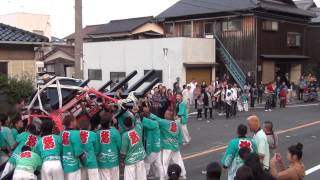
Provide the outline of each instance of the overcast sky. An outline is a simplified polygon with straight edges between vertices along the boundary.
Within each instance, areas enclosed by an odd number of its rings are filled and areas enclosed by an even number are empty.
[[[136,17],[149,16],[151,15],[156,16],[179,0],[83,0],[83,26],[88,25],[106,23],[111,20],[116,19],[120,19]],[[47,14],[51,16],[52,35],[62,38],[74,32],[74,0],[0,0],[0,14],[4,14],[16,12],[24,12],[42,14]],[[317,2],[318,6],[320,6],[320,0],[313,0]]]
[[[88,25],[106,23],[114,19],[120,19],[147,16],[155,16],[175,3],[178,0],[83,0],[83,26]],[[0,0],[0,14],[6,14],[16,12],[24,12],[40,14],[50,14],[52,30],[52,35],[62,38],[74,32],[74,0]]]

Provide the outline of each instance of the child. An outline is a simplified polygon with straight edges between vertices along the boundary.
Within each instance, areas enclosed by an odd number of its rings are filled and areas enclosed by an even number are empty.
[[[41,170],[41,179],[44,180],[62,180],[64,179],[64,175],[62,165],[60,159],[61,161],[62,147],[62,141],[60,136],[53,134],[53,131],[54,125],[52,121],[48,119],[44,119],[46,120],[42,120],[41,129],[41,136],[38,140],[36,147],[36,153],[39,154],[43,162]]]
[[[35,171],[39,171],[41,167],[42,161],[39,155],[31,151],[31,148],[28,146],[23,146],[21,149],[21,153],[19,154],[19,158],[17,158],[15,172],[14,170],[13,179],[16,180],[26,180],[24,179],[33,180],[31,179],[36,180],[37,178],[35,174],[39,174],[38,173],[34,173]]]
[[[80,129],[79,137],[84,153],[83,158],[81,159],[83,167],[81,170],[81,179],[87,180],[85,179],[94,180],[98,180],[100,179],[100,175],[98,170],[98,166],[96,158],[98,151],[98,146],[97,135],[93,131],[89,131],[90,127],[90,121],[86,120],[82,120],[77,122]]]
[[[12,130],[11,128],[12,134],[14,139],[16,139],[18,134],[22,132],[23,130],[24,125],[20,115],[16,115],[12,120]]]
[[[36,127],[32,124],[27,127],[27,131],[20,134],[19,133],[16,139],[18,144],[17,146],[13,152],[11,156],[6,164],[5,168],[2,173],[1,178],[5,176],[11,172],[16,166],[16,162],[18,158],[19,160],[19,156],[21,152],[22,147],[26,146],[30,148],[33,152],[34,151],[37,144],[38,138],[36,134]]]
[[[200,122],[202,119],[202,110],[204,109],[203,105],[204,107],[203,98],[204,98],[203,94],[201,94],[196,97],[197,111],[197,118]]]
[[[264,129],[263,129],[265,133],[267,136],[267,138],[269,146],[270,156],[272,157],[278,147],[278,137],[276,133],[274,133],[273,127],[273,123],[269,121],[266,121],[264,124]]]
[[[287,100],[287,90],[285,85],[282,85],[281,89],[280,90],[279,96],[280,100],[280,108],[285,108]]]
[[[98,166],[101,179],[110,180],[119,180],[119,159],[121,144],[121,139],[120,134],[117,129],[113,128],[115,127],[110,127],[110,125],[112,121],[112,114],[110,113],[104,113],[103,115],[102,113],[100,120],[101,128],[102,129],[97,132],[97,136],[99,149],[97,159]]]
[[[181,170],[182,171],[180,166],[177,164],[173,164],[169,165],[167,172],[167,174],[169,178],[169,180],[179,180],[181,174]]]
[[[121,156],[122,154],[125,158],[124,162],[125,166],[124,175],[124,180],[147,180],[145,167],[144,163],[144,159],[146,155],[143,145],[142,140],[142,129],[141,125],[138,121],[135,128],[133,125],[133,121],[131,117],[128,117],[124,122],[125,127],[127,131],[123,133],[122,137]]]
[[[220,164],[218,162],[214,162],[209,164],[208,164],[206,168],[207,174],[206,173],[207,179],[208,180],[219,180],[221,177],[222,172],[222,168]]]
[[[77,124],[76,119],[71,115],[66,115],[63,120],[63,124],[65,127],[64,131],[61,133],[62,145],[62,163],[64,172],[64,176],[65,180],[81,179],[80,162],[79,156],[80,158],[83,153],[79,139],[80,135],[78,130],[76,130]]]
[[[167,111],[165,115],[166,119],[162,119],[153,114],[150,115],[150,119],[151,118],[155,120],[159,123],[161,138],[162,157],[163,165],[165,173],[166,174],[167,174],[167,170],[170,163],[170,161],[172,161],[180,166],[182,170],[181,176],[185,179],[186,179],[186,172],[185,168],[180,152],[180,147],[182,144],[182,132],[181,125],[180,123],[173,120],[173,113],[169,111]]]

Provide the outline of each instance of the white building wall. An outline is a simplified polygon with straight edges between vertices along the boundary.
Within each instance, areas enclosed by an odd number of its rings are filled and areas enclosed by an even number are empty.
[[[182,63],[186,62],[197,63],[197,62],[204,63],[215,63],[215,44],[213,39],[177,38],[162,38],[160,39],[131,40],[123,41],[94,42],[84,43],[84,77],[88,79],[88,69],[102,69],[103,81],[91,81],[90,85],[97,88],[110,79],[110,72],[126,72],[126,75],[135,70],[138,70],[138,75],[130,81],[132,83],[143,76],[144,70],[150,69],[163,70],[163,84],[171,87],[177,76],[180,77],[182,83],[186,82],[185,68]],[[168,49],[167,58],[164,54],[164,48]],[[170,63],[171,74],[169,79],[169,63]]]

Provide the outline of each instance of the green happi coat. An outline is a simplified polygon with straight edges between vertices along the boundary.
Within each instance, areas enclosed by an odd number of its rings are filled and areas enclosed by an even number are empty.
[[[143,118],[142,125],[143,125],[144,135],[143,139],[144,139],[145,148],[147,155],[151,154],[152,153],[159,153],[161,149],[160,144],[160,131],[159,127],[158,122],[152,120],[147,118]]]
[[[41,137],[39,137],[35,150],[37,154],[41,157],[43,161],[50,160],[60,160],[61,158],[60,159],[62,152],[62,141],[60,136],[59,135],[51,134],[52,135],[48,135]]]
[[[66,130],[61,133],[62,143],[62,162],[63,168],[65,173],[69,173],[74,172],[80,169],[80,163],[79,156],[83,153],[80,140],[79,141],[80,133],[78,130]]]
[[[138,162],[143,161],[146,155],[146,153],[143,146],[142,139],[142,130],[141,123],[139,122],[137,122],[135,128],[132,129],[124,132],[122,136],[122,143],[121,150],[121,154],[125,155],[125,165],[132,165]]]
[[[84,160],[82,163],[83,167],[89,169],[93,169],[98,168],[96,157],[98,152],[98,145],[97,136],[95,132],[84,130],[80,130],[80,141],[82,146],[83,152],[84,150],[85,156]]]
[[[248,148],[252,151],[251,152],[255,153],[257,152],[257,148],[256,143],[251,139],[253,138],[249,138],[243,137],[245,138],[235,138],[230,141],[225,153],[221,161],[221,164],[226,168],[228,168],[228,178],[229,180],[231,179],[233,180],[239,167],[240,167],[243,165],[243,161],[240,157],[239,154],[239,150],[242,148]]]
[[[120,134],[116,128],[112,127],[109,129],[104,130],[100,130],[97,132],[98,144],[98,153],[97,160],[99,169],[100,168],[106,168],[108,169],[119,166],[119,157],[121,145],[121,138]]]
[[[187,106],[186,102],[183,101],[177,104],[178,108],[177,114],[181,119],[181,124],[187,124],[188,120],[188,117]]]
[[[9,157],[9,162],[13,165],[17,164],[16,163],[16,160],[21,152],[21,150],[23,146],[27,146],[31,148],[32,151],[34,151],[37,144],[38,138],[37,136],[32,134],[28,132],[24,132],[22,133],[17,135],[16,140],[17,144],[18,144],[17,146],[13,152],[10,158]]]
[[[179,122],[162,119],[153,114],[151,114],[150,117],[151,118],[155,120],[159,123],[160,133],[160,139],[161,149],[165,149],[175,151],[173,152],[180,151],[180,147],[182,144],[182,134],[181,125]]]
[[[16,140],[18,134],[19,134],[17,129],[16,128],[12,128],[11,131],[14,139]]]
[[[5,145],[11,147],[16,144],[16,142],[13,136],[11,129],[10,129],[7,127],[2,126],[1,129],[1,133],[4,139]]]
[[[33,172],[41,169],[42,161],[39,155],[31,151],[24,151],[17,156],[20,158],[17,158],[16,168],[15,169],[28,171],[29,172]]]
[[[135,118],[134,115],[129,111],[127,111],[125,112],[118,117],[117,118],[118,123],[119,131],[121,135],[126,131],[125,128],[126,130],[124,123],[125,119],[129,117],[130,116],[135,122]]]

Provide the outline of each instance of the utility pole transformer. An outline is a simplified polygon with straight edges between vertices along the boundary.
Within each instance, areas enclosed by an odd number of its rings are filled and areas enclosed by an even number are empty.
[[[75,72],[74,77],[79,79],[83,79],[83,46],[82,27],[82,0],[75,0],[75,37],[74,35],[75,41],[75,51],[74,57],[75,55]]]

